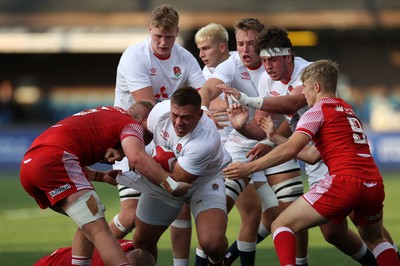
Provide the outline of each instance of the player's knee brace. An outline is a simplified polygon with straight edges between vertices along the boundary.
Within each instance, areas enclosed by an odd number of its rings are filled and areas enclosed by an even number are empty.
[[[104,217],[105,206],[101,202],[96,192],[92,190],[78,198],[78,199],[67,208],[66,212],[69,217],[81,228],[86,224],[92,222],[96,220]]]
[[[295,201],[298,197],[302,196],[304,192],[304,187],[303,185],[301,176],[296,176],[298,177],[291,178],[282,182],[271,187],[275,193],[278,200],[284,202],[291,202]]]
[[[246,185],[244,180],[240,179],[235,180],[229,179],[225,179],[226,193],[226,195],[233,199],[235,201],[236,201],[241,192],[245,189]]]
[[[270,208],[274,207],[279,206],[279,204],[276,196],[274,192],[271,188],[267,181],[264,184],[257,188],[257,194],[258,194],[261,201],[262,209],[262,211],[264,211]]]
[[[173,223],[170,225],[175,227],[178,228],[190,228],[192,226],[192,222],[191,220],[175,219]]]

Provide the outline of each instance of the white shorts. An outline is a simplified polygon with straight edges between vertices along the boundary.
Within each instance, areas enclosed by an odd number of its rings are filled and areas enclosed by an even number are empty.
[[[128,174],[124,173],[128,178],[123,179],[118,177],[117,182],[127,186],[133,187],[142,192],[137,209],[136,214],[139,219],[146,223],[154,225],[162,225],[169,226],[175,219],[179,213],[181,207],[184,202],[189,202],[192,213],[195,219],[200,212],[213,208],[217,208],[227,213],[226,202],[226,196],[224,180],[222,177],[216,178],[204,183],[192,187],[184,197],[174,197],[168,192],[159,186],[152,183],[145,178],[138,175],[130,173]],[[134,176],[134,179],[129,179],[129,175]]]
[[[329,174],[328,168],[327,167],[321,159],[319,162],[313,165],[309,164],[305,164],[305,171],[308,178],[309,188],[310,189],[312,189],[320,180],[325,179],[327,174]]]
[[[245,138],[237,134],[230,134],[229,137],[224,146],[225,148],[231,156],[232,158],[232,162],[238,161],[241,162],[248,162],[250,159],[246,157],[246,155],[258,142],[258,141]],[[267,180],[265,176],[264,171],[260,171],[253,173],[250,177],[252,178],[250,182],[267,182]]]

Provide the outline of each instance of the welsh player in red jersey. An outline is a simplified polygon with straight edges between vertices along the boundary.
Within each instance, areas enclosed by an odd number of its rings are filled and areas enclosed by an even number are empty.
[[[274,243],[281,265],[295,265],[295,258],[296,244],[294,234],[304,229],[325,223],[329,221],[340,222],[349,214],[352,222],[356,225],[360,235],[375,256],[379,265],[400,265],[397,255],[393,247],[385,238],[383,234],[383,203],[385,195],[382,177],[372,157],[362,125],[349,104],[336,96],[336,89],[339,72],[338,65],[330,60],[319,60],[306,67],[301,76],[303,84],[303,93],[310,108],[300,119],[293,135],[284,143],[278,146],[268,154],[254,161],[247,163],[234,162],[223,171],[226,178],[242,178],[253,172],[270,167],[296,157],[308,162],[316,162],[322,158],[329,169],[329,174],[310,190],[281,213],[272,225]],[[229,113],[232,118],[240,119],[242,108],[233,106]],[[308,144],[312,140],[316,147],[310,151]],[[268,137],[273,140],[275,135],[269,133]]]
[[[145,266],[151,266],[155,265],[154,259],[149,251],[141,249],[135,249],[133,242],[134,241],[123,239],[119,240],[118,239],[118,243],[132,265]],[[33,266],[50,266],[54,265],[63,266],[71,266],[72,251],[72,247],[63,247],[56,250],[50,254],[38,260]],[[96,266],[105,266],[97,249],[94,249],[93,255],[89,265]]]
[[[136,169],[158,185],[162,183],[168,178],[168,173],[163,170],[159,164],[146,153],[145,146],[152,138],[152,134],[144,129],[147,117],[154,104],[148,101],[141,101],[133,105],[127,110],[117,107],[101,107],[80,112],[62,120],[42,133],[32,144],[26,153],[21,164],[20,173],[21,184],[24,188],[36,201],[40,208],[44,209],[49,207],[55,211],[70,217],[79,227],[73,239],[71,265],[87,265],[82,263],[90,261],[94,246],[99,252],[105,265],[131,265],[112,234],[104,217],[105,208],[92,186],[91,181],[101,181],[116,185],[115,177],[121,171],[113,170],[105,172],[96,171],[87,167],[103,160],[110,147],[116,150],[122,150],[128,159],[131,167]],[[185,187],[185,183],[179,182],[174,185],[175,191],[172,191],[171,187],[165,186],[170,192],[179,193],[181,185]]]

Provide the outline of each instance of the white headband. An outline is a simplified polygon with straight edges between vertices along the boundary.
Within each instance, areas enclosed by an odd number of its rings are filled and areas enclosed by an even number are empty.
[[[262,49],[260,52],[260,57],[266,57],[283,56],[290,55],[291,53],[291,49],[289,48],[270,48],[266,49]]]

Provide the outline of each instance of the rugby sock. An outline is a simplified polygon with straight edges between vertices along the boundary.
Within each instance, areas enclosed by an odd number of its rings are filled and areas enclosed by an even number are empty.
[[[258,231],[257,240],[257,244],[264,240],[264,239],[270,235],[270,233],[268,229],[261,223],[260,223]]]
[[[227,254],[225,256],[224,261],[227,266],[232,264],[239,256],[239,252],[237,244],[237,239],[236,241],[232,243],[232,244],[229,248]]]
[[[351,256],[351,257],[362,265],[365,266],[376,266],[378,265],[376,260],[373,254],[367,247],[365,243],[364,242],[361,248],[358,252]]]
[[[389,265],[393,266],[400,265],[399,259],[392,245],[388,242],[383,242],[379,244],[372,250],[372,251],[378,263],[378,265]]]
[[[241,265],[255,265],[256,243],[257,244],[256,242],[249,242],[237,241],[237,245],[239,252],[240,259]]]
[[[173,258],[173,265],[176,266],[189,266],[189,259],[179,259]]]
[[[208,259],[207,255],[201,250],[202,249],[196,248],[196,252],[195,261],[194,265],[197,266],[207,266],[208,264]]]
[[[295,261],[296,253],[296,240],[295,236],[293,232],[290,228],[286,227],[280,227],[274,231],[273,236],[273,240],[276,252],[280,262],[280,265],[295,265],[296,259]]]
[[[397,248],[396,244],[394,244],[392,245],[395,250],[395,251],[397,254],[400,261],[400,253],[398,247]]]
[[[296,266],[308,266],[308,256],[301,258],[297,258],[296,256]]]
[[[71,265],[74,266],[91,266],[91,263],[92,261],[90,257],[82,256],[72,255]]]

